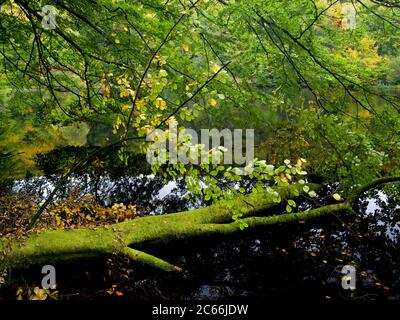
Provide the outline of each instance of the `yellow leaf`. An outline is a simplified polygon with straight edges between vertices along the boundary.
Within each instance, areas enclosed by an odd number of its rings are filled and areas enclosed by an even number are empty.
[[[166,101],[161,98],[157,98],[155,104],[157,108],[161,110],[165,110],[167,108],[167,104]]]
[[[209,100],[210,105],[214,107],[216,106],[218,102],[217,101],[216,99],[212,98]]]
[[[135,91],[134,91],[131,89],[127,88],[120,92],[120,97],[127,97],[131,96],[134,97],[135,95]]]
[[[189,52],[189,46],[186,42],[184,45],[183,43],[183,48],[185,52]]]
[[[211,68],[212,72],[216,73],[220,70],[220,66],[218,64],[214,63],[211,65]]]
[[[167,71],[163,69],[159,71],[159,76],[162,77],[167,77],[168,75]]]
[[[108,83],[105,87],[105,95],[107,98],[110,97],[110,86]]]
[[[128,110],[131,106],[132,105],[126,104],[124,105],[123,105],[121,109],[122,109],[122,112],[124,112]]]

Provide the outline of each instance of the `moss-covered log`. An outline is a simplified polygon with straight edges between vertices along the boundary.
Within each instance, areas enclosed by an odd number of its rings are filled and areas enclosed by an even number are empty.
[[[38,233],[31,233],[22,243],[11,243],[12,248],[3,261],[1,266],[11,268],[24,268],[36,264],[52,264],[58,262],[110,255],[115,252],[124,255],[135,261],[166,271],[180,272],[180,268],[158,258],[138,250],[136,248],[147,243],[168,243],[169,241],[209,235],[230,234],[241,231],[239,223],[232,220],[232,213],[225,204],[216,204],[207,207],[191,211],[155,216],[142,217],[116,224],[93,229],[85,228],[65,230],[49,230]],[[261,216],[269,211],[272,213],[276,206],[267,192],[251,193],[243,199],[235,199],[234,206],[246,206],[243,220],[248,226],[247,230],[256,228],[293,222],[310,220],[333,213],[352,211],[351,205],[344,203],[335,204],[304,212],[277,215]],[[303,194],[303,185],[293,185],[277,189],[282,199],[295,198],[295,190]],[[318,189],[319,185],[308,185],[313,189]],[[2,247],[6,245],[3,239]]]

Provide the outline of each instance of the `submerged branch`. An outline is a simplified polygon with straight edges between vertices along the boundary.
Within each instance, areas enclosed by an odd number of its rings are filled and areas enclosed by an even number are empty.
[[[126,247],[121,253],[128,257],[131,261],[140,263],[154,268],[160,270],[167,272],[179,272],[177,273],[184,271],[179,267],[175,266],[159,258],[141,251],[133,249],[129,247]]]

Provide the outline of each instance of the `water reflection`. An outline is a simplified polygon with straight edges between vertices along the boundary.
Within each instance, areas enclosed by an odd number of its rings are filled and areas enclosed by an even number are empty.
[[[184,198],[187,192],[182,186],[183,182],[179,180],[165,183],[162,177],[152,175],[124,176],[118,178],[101,175],[94,176],[88,173],[68,178],[67,183],[56,193],[55,200],[65,198],[74,191],[78,190],[81,197],[87,194],[93,195],[98,203],[104,206],[110,206],[114,203],[136,204],[143,214],[157,214],[173,212],[183,210],[189,210],[202,205],[200,201],[189,201]],[[14,181],[12,185],[12,191],[31,195],[37,198],[37,204],[46,199],[54,189],[61,176],[55,175],[48,177],[34,177],[27,179]]]

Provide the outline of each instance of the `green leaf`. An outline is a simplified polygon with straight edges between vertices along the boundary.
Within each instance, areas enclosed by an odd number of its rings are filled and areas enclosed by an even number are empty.
[[[286,167],[285,166],[282,166],[278,167],[276,170],[275,168],[275,173],[278,174],[285,171]]]
[[[342,200],[341,196],[337,193],[336,193],[332,195],[335,200],[337,201],[341,201]]]

